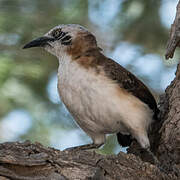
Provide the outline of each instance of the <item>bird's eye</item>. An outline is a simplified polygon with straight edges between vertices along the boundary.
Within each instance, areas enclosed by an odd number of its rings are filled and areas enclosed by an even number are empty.
[[[60,30],[62,29],[57,29],[52,32],[52,36],[57,40],[61,40],[61,44],[66,45],[71,45],[71,41],[72,39],[70,35],[68,35],[68,32],[64,32]]]
[[[59,38],[62,34],[63,32],[60,30],[55,30],[52,34],[53,37],[55,38]]]

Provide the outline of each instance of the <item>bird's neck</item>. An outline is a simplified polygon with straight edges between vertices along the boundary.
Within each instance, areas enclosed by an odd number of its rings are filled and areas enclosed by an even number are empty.
[[[62,52],[59,56],[58,58],[59,62],[59,66],[63,66],[68,63],[72,61],[72,57],[66,53],[64,52]]]
[[[101,53],[101,49],[97,47],[93,47],[85,50],[80,51],[77,53],[72,54],[68,52],[61,52],[61,53],[58,59],[59,59],[59,65],[62,66],[66,64],[73,63],[79,63],[77,64],[82,65],[87,68],[87,67],[91,67],[97,65],[99,65],[100,62],[105,59],[105,56]]]
[[[98,72],[97,70],[99,69],[102,63],[105,59],[103,55],[98,49],[90,49],[87,51],[82,53],[75,57],[75,56],[70,55],[67,53],[62,53],[60,57],[58,58],[59,60],[58,77],[59,81],[67,82],[68,81],[72,80],[74,76],[77,80],[79,76],[80,77],[82,78],[82,73],[84,77],[84,75],[89,73],[92,72]]]
[[[82,57],[88,57],[92,56],[96,54],[96,55],[100,53],[101,49],[98,47],[94,47],[86,48],[88,47],[84,48],[83,48],[76,52],[75,50],[69,51],[67,51],[67,55],[68,54],[73,58],[71,59],[76,60]]]

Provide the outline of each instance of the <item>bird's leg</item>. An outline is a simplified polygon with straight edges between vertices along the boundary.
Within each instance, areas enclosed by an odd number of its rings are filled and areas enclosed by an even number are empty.
[[[93,141],[93,142],[92,144],[88,144],[75,147],[73,147],[65,149],[65,150],[72,151],[88,150],[92,149],[96,149],[103,145],[105,142],[105,134],[97,134],[93,133],[95,134],[89,134],[89,135]]]
[[[97,144],[91,143],[93,144],[88,144],[74,147],[71,147],[64,150],[66,151],[76,151],[85,150],[96,149],[103,145],[104,144]]]
[[[160,164],[159,160],[157,158],[152,152],[150,149],[151,148],[147,148],[146,150],[153,159],[153,160],[155,164],[155,165],[159,166]]]
[[[159,171],[165,172],[163,173],[169,174],[169,171],[173,170],[171,171],[175,171],[173,172],[179,174],[180,171],[174,166],[174,168],[173,166],[171,170],[170,170],[170,168],[166,165],[162,165],[155,155],[154,155],[150,149],[149,147],[147,150],[147,151],[152,157],[156,166],[161,170]]]
[[[146,148],[146,150],[150,155],[153,159],[154,163],[160,170],[161,171],[167,174],[168,174],[167,167],[161,164],[160,162],[154,154],[150,149],[150,147]]]
[[[168,174],[167,170],[165,169],[169,169],[167,167],[163,166],[157,158],[150,149],[150,144],[147,133],[145,132],[147,131],[132,131],[134,135],[134,136],[142,148],[146,150],[152,158],[154,162],[154,166],[155,164],[160,170],[161,171],[167,174]]]

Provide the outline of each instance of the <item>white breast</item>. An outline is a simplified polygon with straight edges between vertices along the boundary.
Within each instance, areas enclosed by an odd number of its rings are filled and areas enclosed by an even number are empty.
[[[92,68],[87,69],[83,67],[74,61],[70,61],[70,57],[67,56],[59,60],[58,81],[58,88],[61,99],[64,103],[72,115],[79,125],[86,133],[92,137],[92,134],[106,134],[110,133],[121,132],[125,134],[129,134],[129,132],[133,131],[132,128],[143,129],[147,129],[152,119],[152,114],[147,106],[138,99],[132,95],[119,88],[119,86],[101,73],[97,74]]]

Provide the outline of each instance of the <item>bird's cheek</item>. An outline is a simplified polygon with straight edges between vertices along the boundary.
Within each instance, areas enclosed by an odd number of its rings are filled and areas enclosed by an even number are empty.
[[[56,52],[54,48],[52,46],[46,45],[44,48],[45,50],[51,54],[56,56]]]

